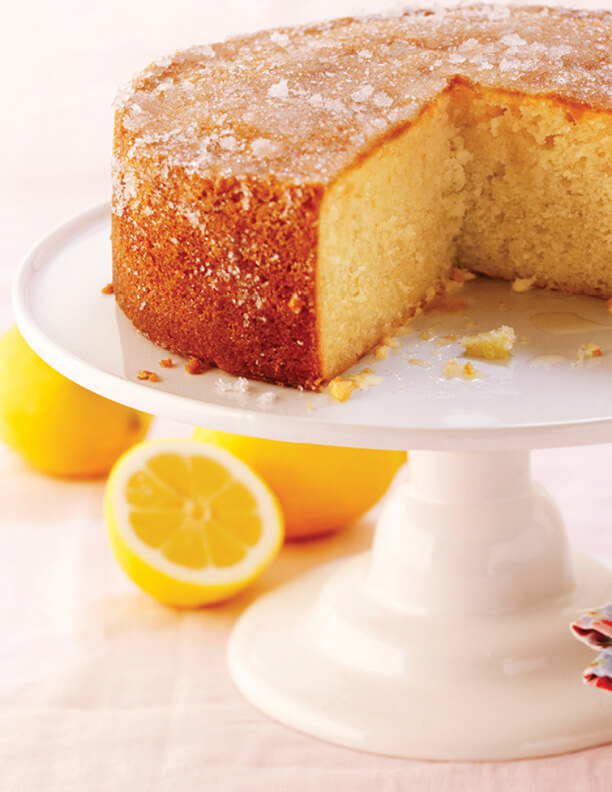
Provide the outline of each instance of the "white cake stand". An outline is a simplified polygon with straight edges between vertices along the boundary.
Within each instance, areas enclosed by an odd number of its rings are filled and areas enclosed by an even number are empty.
[[[279,721],[332,742],[378,753],[432,759],[508,759],[564,752],[612,740],[612,697],[581,684],[581,672],[593,655],[569,635],[568,623],[584,609],[612,600],[612,571],[599,561],[569,552],[561,519],[552,501],[530,478],[528,449],[612,441],[612,318],[602,301],[538,291],[515,295],[506,284],[477,280],[461,293],[468,306],[459,313],[435,312],[421,319],[385,361],[365,361],[384,381],[339,405],[326,393],[314,394],[244,382],[218,371],[190,377],[183,368],[159,369],[158,360],[166,354],[138,334],[100,289],[111,279],[107,205],[91,210],[50,234],[26,258],[15,281],[14,302],[18,325],[31,346],[56,369],[87,388],[139,409],[208,427],[283,440],[411,450],[410,479],[394,490],[385,503],[371,552],[322,567],[260,599],[241,616],[228,647],[230,668],[237,686],[252,703]],[[460,345],[447,336],[503,324],[513,325],[521,339],[508,363],[476,363],[481,376],[472,382],[442,375],[443,362],[462,353]],[[604,355],[576,365],[576,349],[587,341],[600,344]],[[156,370],[162,379],[156,384],[136,380],[138,369]]]

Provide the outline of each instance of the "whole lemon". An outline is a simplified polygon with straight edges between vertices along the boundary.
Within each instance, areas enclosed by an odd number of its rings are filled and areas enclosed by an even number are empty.
[[[66,478],[92,478],[105,475],[123,452],[146,435],[151,422],[151,416],[101,397],[70,381],[45,363],[27,344],[17,328],[13,327],[0,338],[0,437],[29,463],[45,473]]]
[[[194,438],[222,446],[244,461],[261,476],[278,498],[285,517],[285,531],[287,539],[298,539],[329,533],[353,522],[374,505],[385,493],[399,468],[407,459],[404,452],[283,442],[231,434],[198,427],[194,433]]]

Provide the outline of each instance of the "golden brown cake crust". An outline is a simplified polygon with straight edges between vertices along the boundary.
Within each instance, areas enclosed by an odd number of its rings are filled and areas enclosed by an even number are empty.
[[[340,20],[298,28],[267,31],[185,51],[150,66],[120,93],[117,101],[113,174],[113,282],[117,302],[135,325],[152,339],[174,351],[212,361],[228,372],[314,389],[321,382],[315,298],[318,214],[324,194],[337,177],[382,142],[413,124],[437,96],[458,81],[517,93],[553,96],[568,104],[612,112],[612,14],[533,7],[510,9],[480,5],[447,11],[415,11]]]
[[[112,218],[113,280],[117,302],[133,323],[155,342],[186,357],[193,356],[212,363],[229,372],[278,383],[316,388],[320,382],[315,315],[316,220],[322,191],[317,186],[309,187],[283,185],[273,178],[259,180],[227,178],[203,179],[195,175],[186,178],[180,169],[168,169],[163,179],[154,165],[150,169],[145,192],[139,192],[145,203],[144,215],[130,208]],[[177,202],[190,201],[206,219],[205,230],[173,210]]]

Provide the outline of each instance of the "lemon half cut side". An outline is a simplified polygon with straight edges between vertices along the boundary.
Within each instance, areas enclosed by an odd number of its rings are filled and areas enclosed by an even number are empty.
[[[225,449],[186,438],[151,440],[135,446],[120,459],[111,472],[105,493],[105,514],[112,547],[120,564],[129,577],[145,591],[166,604],[178,607],[197,607],[222,601],[239,592],[260,574],[276,555],[283,541],[283,516],[276,498],[267,486],[247,465]]]

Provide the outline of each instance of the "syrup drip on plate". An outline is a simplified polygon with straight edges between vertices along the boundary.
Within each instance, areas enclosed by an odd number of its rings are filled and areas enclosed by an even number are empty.
[[[582,317],[577,314],[568,312],[546,312],[535,314],[529,318],[535,328],[543,332],[558,335],[572,334],[604,329],[612,330],[612,324],[607,324],[595,321]]]
[[[536,368],[548,369],[565,362],[569,360],[565,355],[557,354],[541,354],[536,356],[535,356],[529,360],[529,367]]]

